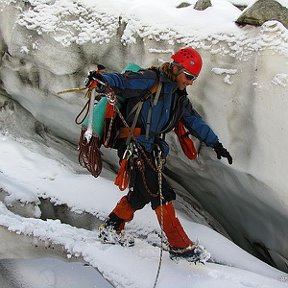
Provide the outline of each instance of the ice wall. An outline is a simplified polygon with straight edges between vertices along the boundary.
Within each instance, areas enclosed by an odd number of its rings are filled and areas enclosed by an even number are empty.
[[[0,13],[0,41],[1,59],[0,84],[1,88],[58,136],[76,144],[79,136],[79,128],[73,121],[84,104],[83,94],[70,93],[59,96],[57,92],[70,88],[83,86],[83,80],[87,72],[99,63],[103,64],[111,71],[121,71],[127,62],[135,62],[144,67],[160,64],[168,60],[171,53],[180,47],[187,44],[197,47],[204,59],[204,66],[201,76],[189,91],[194,105],[219,136],[224,145],[231,153],[234,159],[232,167],[216,159],[215,153],[203,146],[199,158],[193,162],[185,160],[173,135],[169,135],[172,153],[168,161],[168,175],[179,182],[185,189],[179,189],[179,194],[192,203],[192,196],[202,203],[209,213],[219,221],[237,244],[256,253],[270,263],[286,271],[288,255],[287,240],[288,200],[286,176],[288,157],[286,146],[288,138],[288,129],[286,124],[288,120],[287,108],[288,65],[287,30],[279,23],[275,21],[266,22],[262,27],[247,27],[239,28],[239,34],[231,35],[225,33],[207,37],[179,37],[171,32],[148,34],[148,30],[139,28],[135,21],[101,13],[94,19],[99,25],[95,27],[92,37],[84,27],[76,38],[73,25],[69,26],[65,21],[79,18],[73,11],[75,4],[66,16],[63,11],[59,22],[53,18],[46,20],[52,25],[44,26],[39,15],[39,21],[33,22],[32,10],[29,3],[16,4],[12,1],[2,1]],[[83,27],[92,26],[83,18]],[[63,28],[56,31],[57,24]],[[177,168],[178,174],[172,173]]]

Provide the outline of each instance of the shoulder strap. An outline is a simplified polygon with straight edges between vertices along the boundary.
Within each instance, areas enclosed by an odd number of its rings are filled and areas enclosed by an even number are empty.
[[[141,100],[135,105],[130,113],[133,111],[133,112],[136,110],[135,114],[130,131],[129,135],[126,141],[126,145],[129,145],[137,123],[139,115],[143,105],[144,101],[148,100],[156,91],[156,95],[154,101],[155,105],[152,106],[154,106],[156,105],[159,98],[160,93],[162,86],[162,82],[160,81],[158,82],[157,82]],[[149,114],[151,114],[151,112],[150,113],[151,108],[150,107],[148,115]],[[155,103],[155,101],[157,97],[157,101]],[[148,119],[147,117],[147,121],[148,123]],[[147,135],[147,131],[146,129],[146,133]],[[151,115],[150,115],[150,119],[151,117]],[[150,130],[150,125],[149,128]]]
[[[145,138],[148,139],[150,130],[151,123],[152,109],[157,105],[159,98],[162,87],[162,83],[161,81],[157,83],[158,85],[155,97],[151,107],[149,109],[147,117],[146,128]]]
[[[133,108],[133,110],[137,110],[136,111],[132,124],[132,127],[131,125],[129,136],[127,138],[126,143],[127,147],[129,145],[133,134],[136,126],[137,122],[141,109],[143,105],[143,101],[139,101]]]

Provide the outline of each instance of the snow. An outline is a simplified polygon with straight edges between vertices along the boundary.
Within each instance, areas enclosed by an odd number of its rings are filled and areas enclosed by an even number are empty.
[[[60,152],[49,151],[47,155],[47,147],[28,140],[22,141],[7,134],[0,137],[0,179],[3,187],[9,194],[0,205],[0,225],[15,233],[32,236],[55,245],[61,245],[66,252],[68,257],[81,257],[88,263],[96,268],[117,287],[152,287],[159,259],[159,248],[151,246],[147,241],[137,237],[135,247],[128,248],[112,245],[102,245],[97,238],[97,231],[78,228],[62,223],[58,220],[50,220],[44,221],[40,219],[22,217],[11,212],[4,206],[11,203],[11,195],[23,203],[30,202],[38,203],[37,199],[43,197],[49,197],[55,205],[65,204],[76,213],[88,212],[102,218],[106,217],[121,194],[111,182],[101,177],[96,179],[86,174],[78,174],[69,167],[68,163],[59,163],[58,159],[50,157]],[[222,264],[209,263],[202,265],[189,264],[182,261],[177,264],[169,259],[168,253],[164,251],[158,287],[188,287],[193,280],[193,287],[213,287],[217,286],[226,287],[288,287],[287,275],[271,267],[245,252],[230,241],[208,227],[192,222],[186,216],[179,213],[179,217],[190,237],[195,240],[199,240],[212,254],[213,260]],[[154,231],[160,231],[155,216],[149,206],[136,213],[135,219],[127,226],[127,233],[134,233],[140,231],[145,234],[153,235]],[[38,265],[44,268],[47,263],[38,261]],[[63,154],[61,159],[65,159]]]
[[[75,2],[71,1],[55,0],[57,1],[30,1],[32,5],[30,9],[23,11],[16,22],[30,30],[35,30],[40,35],[48,33],[63,45],[68,46],[75,42],[80,45],[88,43],[109,43],[123,24],[127,22],[121,40],[124,46],[139,41],[138,37],[166,41],[170,44],[182,42],[191,43],[196,48],[200,47],[211,50],[212,53],[232,53],[241,56],[251,53],[251,49],[261,49],[261,45],[265,47],[265,38],[262,44],[260,39],[255,38],[250,28],[241,29],[234,22],[242,12],[234,6],[227,0],[211,0],[212,6],[203,11],[194,10],[193,7],[196,1],[187,1],[192,5],[185,8],[176,8],[182,1],[148,1],[136,0],[132,1],[126,0],[118,1],[108,0],[103,3],[87,0],[83,0]],[[270,27],[263,30],[264,38],[269,37]],[[270,40],[269,44],[276,48],[279,44],[278,36],[274,43]],[[277,25],[275,33],[281,34],[281,26]],[[288,7],[288,0],[280,0],[281,4]],[[227,41],[228,47],[221,47],[220,42]],[[238,2],[252,5],[255,1]],[[282,42],[278,50],[283,46]],[[207,42],[204,46],[203,41]]]
[[[276,85],[280,85],[284,87],[286,87],[288,84],[288,75],[284,73],[278,73],[280,74],[276,74],[274,78],[272,79],[272,83]]]
[[[72,263],[67,263],[62,260],[55,258],[42,258],[40,259],[7,259],[0,261],[0,266],[5,274],[7,275],[2,278],[0,274],[0,280],[3,287],[10,287],[10,283],[16,284],[17,283],[21,283],[21,287],[35,288],[40,287],[46,288],[51,287],[55,288],[62,287],[79,288],[79,279],[81,279],[81,287],[106,288],[114,287],[98,276],[93,268],[76,262]]]
[[[223,170],[224,161],[212,162],[209,152],[205,150],[194,164],[188,164],[174,146],[174,171],[178,171],[186,182],[193,185],[199,194],[206,195],[204,201],[225,223],[231,222],[235,235],[263,241],[272,256],[282,257],[279,251],[287,251],[287,191],[286,176],[288,158],[285,141],[288,137],[286,112],[288,76],[287,66],[288,46],[288,33],[282,24],[276,21],[268,21],[260,27],[238,27],[234,22],[242,12],[230,3],[252,6],[255,0],[211,0],[213,6],[203,11],[193,11],[193,6],[179,9],[175,8],[183,1],[169,0],[154,1],[126,0],[113,1],[31,0],[25,2],[0,0],[1,24],[3,41],[11,46],[12,60],[1,67],[0,75],[6,90],[38,119],[63,138],[78,136],[79,128],[68,124],[78,111],[79,102],[75,96],[65,95],[61,98],[50,96],[75,84],[71,76],[83,69],[83,55],[94,49],[101,54],[98,44],[112,49],[111,67],[122,67],[123,58],[116,53],[123,49],[131,52],[130,58],[142,66],[150,66],[156,56],[158,64],[167,61],[176,48],[184,43],[198,48],[205,59],[203,71],[193,95],[204,96],[194,101],[207,121],[216,129],[234,157],[232,170]],[[160,249],[151,245],[148,239],[154,239],[159,227],[149,205],[137,213],[134,220],[127,225],[127,232],[136,236],[136,247],[128,248],[101,244],[97,237],[97,231],[74,227],[56,220],[41,221],[40,199],[46,199],[56,205],[65,205],[74,213],[80,215],[87,213],[104,220],[122,195],[113,184],[114,174],[109,170],[104,170],[102,176],[96,179],[84,172],[75,161],[75,157],[64,149],[60,140],[57,151],[35,134],[33,126],[19,110],[7,109],[1,106],[0,163],[0,185],[1,191],[0,224],[16,235],[20,235],[62,247],[68,258],[78,257],[97,269],[116,287],[153,287],[159,260]],[[247,253],[223,236],[211,229],[205,219],[197,219],[178,209],[179,217],[191,239],[198,240],[211,252],[214,263],[203,265],[192,265],[183,261],[176,263],[170,260],[168,253],[164,253],[157,287],[221,287],[225,288],[248,287],[288,287],[287,274],[269,266]],[[15,273],[30,277],[30,272],[22,268],[31,265],[39,266],[45,270],[46,287],[50,287],[55,270],[44,259],[37,261],[20,261]],[[32,85],[21,86],[17,73],[27,76],[27,83],[33,82],[29,57],[37,63],[40,77],[36,91]],[[35,276],[26,287],[37,286],[44,279]],[[54,288],[71,288],[69,283],[56,282]],[[13,66],[18,59],[28,60],[21,67]],[[115,36],[120,38],[119,47],[114,47]],[[19,13],[15,24],[13,16],[13,9]],[[278,0],[283,6],[288,7],[288,0]],[[75,53],[79,47],[85,47],[83,54]],[[13,118],[17,113],[23,115],[18,121]],[[247,173],[241,178],[236,172]],[[29,9],[24,9],[24,4],[30,5]],[[9,18],[2,17],[8,11]],[[196,179],[201,176],[202,182]],[[192,4],[197,1],[187,1]]]
[[[225,83],[230,85],[234,83],[229,79],[231,78],[230,75],[233,75],[237,73],[237,69],[230,69],[216,68],[212,68],[211,71],[217,75],[222,75],[222,74],[226,75],[223,80],[224,82]]]

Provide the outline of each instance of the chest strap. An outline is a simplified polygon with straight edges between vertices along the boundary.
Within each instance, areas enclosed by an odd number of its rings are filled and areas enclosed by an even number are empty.
[[[128,127],[120,127],[119,132],[118,138],[120,139],[127,138],[128,138],[131,133],[131,129]],[[139,127],[135,127],[133,133],[132,133],[133,135],[131,136],[136,137],[140,135],[141,135],[141,128]]]

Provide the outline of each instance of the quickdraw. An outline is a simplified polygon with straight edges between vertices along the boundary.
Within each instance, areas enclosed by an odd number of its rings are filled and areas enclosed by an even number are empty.
[[[108,100],[107,106],[106,108],[105,119],[110,121],[109,122],[108,129],[104,131],[105,136],[103,138],[103,143],[104,147],[108,148],[111,147],[111,143],[112,129],[114,122],[115,119],[117,115],[117,113],[121,113],[117,107],[116,105],[118,102],[117,98],[113,90],[109,89],[108,91],[107,89],[106,97]]]
[[[121,161],[120,167],[118,171],[118,173],[115,179],[114,184],[119,187],[120,190],[123,191],[128,187],[129,183],[129,174],[128,170],[129,170],[128,166],[129,160],[132,155],[132,152],[128,147],[125,152]]]

